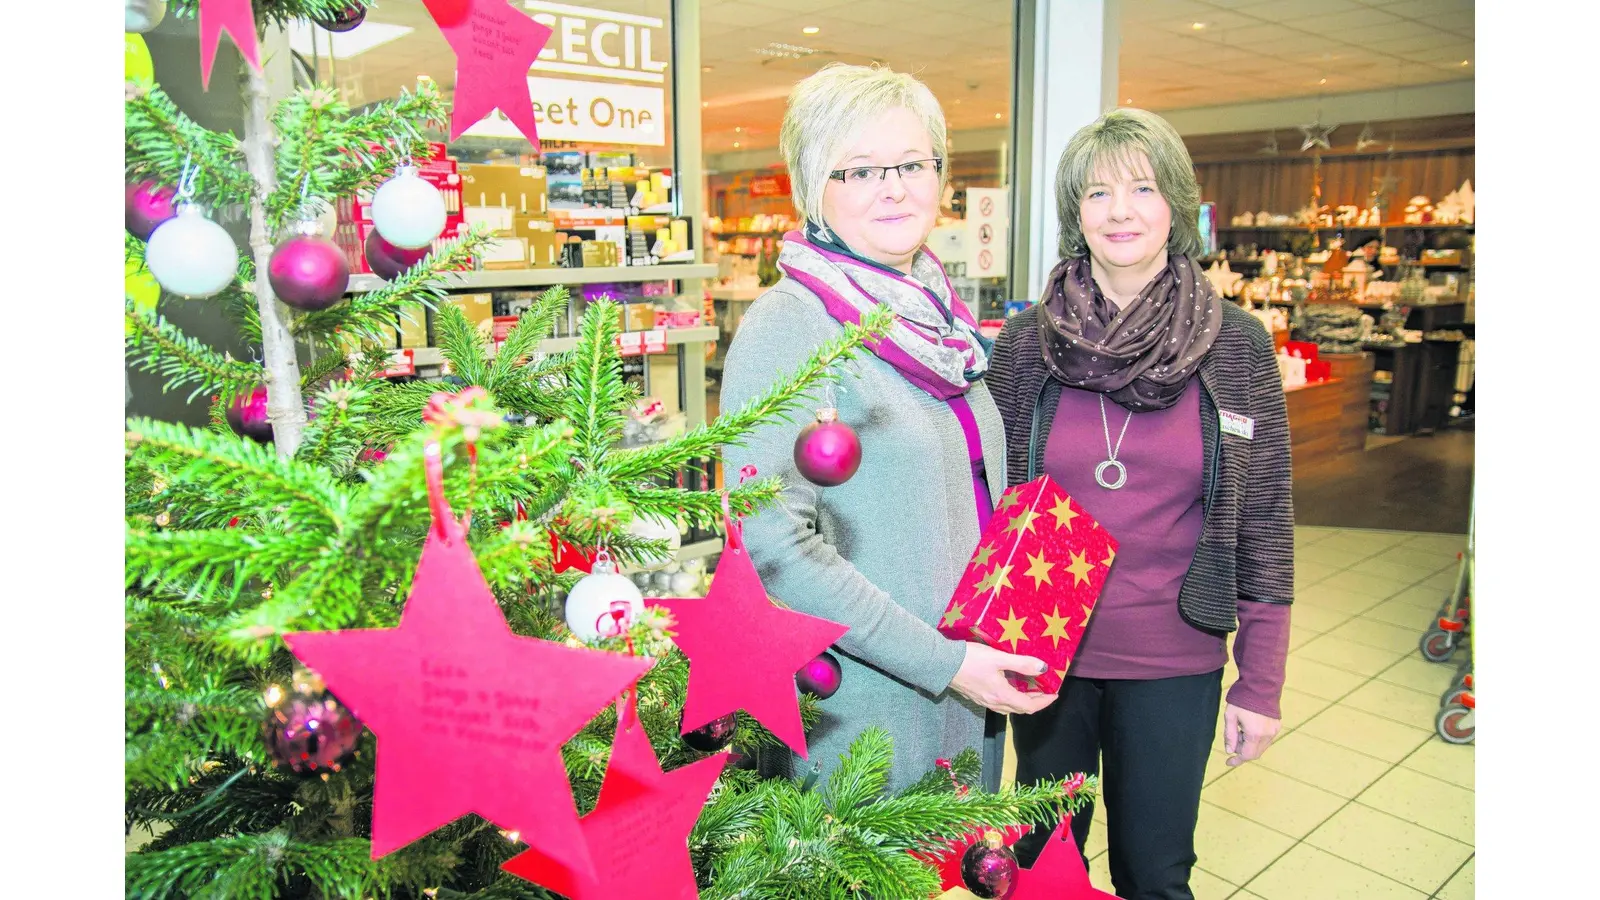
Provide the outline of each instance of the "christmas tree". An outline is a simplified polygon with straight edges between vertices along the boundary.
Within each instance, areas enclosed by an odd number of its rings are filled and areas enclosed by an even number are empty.
[[[585,310],[575,350],[545,357],[537,348],[570,303],[564,288],[548,289],[496,349],[444,298],[450,273],[468,265],[489,236],[474,230],[401,269],[382,287],[352,296],[273,266],[292,243],[314,263],[323,249],[299,229],[320,207],[389,183],[399,163],[424,156],[450,112],[432,83],[356,113],[328,87],[308,87],[269,109],[260,72],[245,63],[240,84],[249,108],[241,137],[199,128],[148,78],[128,82],[125,171],[143,201],[171,192],[201,209],[131,225],[125,251],[131,269],[149,267],[167,290],[153,307],[127,298],[128,360],[163,376],[167,389],[212,398],[212,425],[203,429],[139,418],[128,421],[126,449],[126,824],[157,835],[125,861],[129,898],[511,898],[560,896],[500,867],[525,848],[501,824],[469,814],[376,859],[371,835],[380,742],[288,650],[285,635],[341,629],[391,629],[400,621],[440,501],[465,516],[465,540],[512,633],[566,647],[582,644],[563,621],[562,600],[585,573],[562,563],[572,548],[600,548],[624,564],[661,558],[667,542],[634,537],[627,526],[649,516],[708,528],[775,500],[780,484],[760,477],[718,493],[677,488],[677,478],[756,426],[802,409],[813,391],[889,323],[884,314],[851,328],[753,403],[661,444],[619,448],[626,412],[639,397],[622,379],[616,306],[598,301]],[[685,838],[700,897],[932,897],[941,880],[924,857],[977,829],[1041,820],[1079,805],[1089,790],[1009,789],[997,795],[962,788],[978,779],[979,760],[971,750],[895,797],[883,790],[893,748],[882,731],[864,731],[845,760],[817,760],[820,771],[799,779],[763,779],[748,767],[723,768]],[[647,656],[654,664],[629,692],[655,758],[669,775],[709,756],[679,736],[690,665],[671,641],[673,622],[651,610],[588,642],[585,652]],[[623,703],[603,708],[559,749],[574,804],[586,816],[600,804]],[[451,384],[381,378],[396,317],[416,314],[431,309]],[[176,292],[199,298],[232,322],[263,362],[236,361],[187,336],[161,314]],[[330,22],[362,5],[333,0],[256,0],[252,10],[257,31],[299,18]],[[248,208],[249,247],[219,275],[203,210]],[[732,746],[745,755],[780,746],[762,724],[740,713]],[[804,694],[799,709],[808,728],[821,716],[816,697]],[[174,0],[172,14],[195,15],[198,0]]]

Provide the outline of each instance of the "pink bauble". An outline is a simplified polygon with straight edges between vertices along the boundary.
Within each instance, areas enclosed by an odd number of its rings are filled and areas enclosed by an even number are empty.
[[[842,670],[838,660],[829,653],[824,652],[805,665],[796,676],[797,685],[801,691],[813,694],[824,701],[834,695],[842,684]]]
[[[423,0],[426,7],[439,28],[448,28],[462,23],[470,12],[471,0]]]
[[[364,727],[356,717],[327,692],[308,692],[290,694],[269,710],[263,729],[263,739],[270,757],[278,764],[299,773],[337,772],[357,747]]]
[[[800,473],[810,481],[821,486],[830,487],[842,484],[853,476],[861,464],[862,450],[859,439],[852,428],[838,420],[836,410],[824,409],[817,412],[817,420],[804,428],[797,437],[794,447],[794,461]]]
[[[975,895],[986,900],[1005,900],[1015,891],[1019,878],[1019,864],[1012,850],[1004,844],[998,832],[989,832],[985,839],[978,842],[967,849],[961,860],[961,874],[964,886]]]
[[[272,426],[268,418],[267,406],[268,402],[268,392],[264,386],[259,386],[249,394],[241,394],[234,399],[225,412],[225,417],[230,427],[235,433],[264,444],[271,444],[274,439]]]
[[[385,239],[374,229],[366,239],[364,249],[365,258],[373,273],[387,281],[392,280],[404,273],[427,256],[432,247],[413,249],[398,248]]]
[[[125,224],[128,232],[141,240],[148,240],[155,228],[175,215],[174,198],[176,193],[171,187],[163,186],[150,182],[141,182],[127,186],[125,196]]]
[[[345,9],[327,18],[314,18],[315,23],[326,30],[336,33],[341,33],[351,31],[362,23],[367,12],[366,7],[359,3],[349,3]]]
[[[279,244],[269,259],[268,278],[273,290],[279,299],[291,306],[304,311],[323,310],[341,301],[349,285],[349,264],[340,248],[331,241],[318,235],[302,235],[292,236]]]

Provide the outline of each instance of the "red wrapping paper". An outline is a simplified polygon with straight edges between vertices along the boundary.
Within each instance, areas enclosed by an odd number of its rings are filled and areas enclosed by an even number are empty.
[[[1118,542],[1047,475],[1005,491],[937,629],[951,639],[975,640],[1008,652],[1036,657],[1047,662],[1047,671],[1039,676],[1010,675],[1011,684],[1024,693],[1057,693],[1073,659],[1115,558]]]

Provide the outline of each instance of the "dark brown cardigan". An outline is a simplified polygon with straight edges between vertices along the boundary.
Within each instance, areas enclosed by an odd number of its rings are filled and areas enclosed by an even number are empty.
[[[1259,321],[1231,302],[1224,302],[1221,332],[1200,366],[1204,525],[1195,554],[1181,588],[1178,606],[1185,619],[1195,626],[1221,633],[1237,629],[1237,603],[1240,599],[1279,603],[1292,603],[1294,543],[1290,446],[1286,404],[1271,338]],[[1063,385],[1050,376],[1042,358],[1037,304],[1009,319],[996,342],[985,379],[1006,427],[1008,485],[1021,484],[1041,475],[1044,449]],[[1220,431],[1218,408],[1253,418],[1253,440]]]

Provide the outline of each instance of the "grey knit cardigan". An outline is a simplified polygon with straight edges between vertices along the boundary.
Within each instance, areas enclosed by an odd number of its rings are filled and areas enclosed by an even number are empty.
[[[823,719],[808,735],[809,760],[830,777],[851,742],[869,725],[884,728],[895,742],[889,789],[901,790],[936,768],[936,761],[970,747],[983,753],[986,786],[998,786],[1003,737],[985,737],[985,711],[947,687],[966,657],[966,643],[947,639],[934,630],[979,540],[971,463],[961,425],[949,405],[918,389],[876,356],[865,352],[845,366],[834,397],[841,419],[859,435],[864,457],[856,475],[838,487],[818,487],[798,474],[793,459],[794,440],[810,416],[759,426],[742,445],[723,449],[727,473],[753,463],[760,476],[780,475],[785,484],[779,501],[744,520],[745,543],[768,593],[794,609],[847,625],[851,629],[836,645],[844,675],[838,693],[820,703]],[[721,398],[722,410],[734,410],[770,389],[781,375],[793,374],[818,347],[843,333],[817,296],[792,279],[784,278],[751,305],[728,349]],[[991,504],[1005,489],[1005,448],[1000,417],[984,385],[978,381],[966,393],[982,439]],[[786,753],[776,767],[763,758],[763,771],[799,773]]]
[[[1289,604],[1293,597],[1294,525],[1289,425],[1272,339],[1257,319],[1231,302],[1224,302],[1221,332],[1200,365],[1204,521],[1198,546],[1179,593],[1179,609],[1186,622],[1217,632],[1236,631],[1239,599]],[[1005,422],[1008,450],[1007,469],[1010,485],[1037,478],[1063,385],[1049,374],[1042,356],[1037,304],[1009,319],[997,340],[986,381]],[[1218,408],[1250,417],[1255,422],[1252,439],[1221,431]]]

